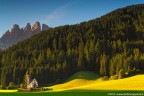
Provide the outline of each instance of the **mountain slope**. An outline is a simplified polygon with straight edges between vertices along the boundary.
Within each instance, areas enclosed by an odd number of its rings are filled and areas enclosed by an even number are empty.
[[[73,80],[66,83],[55,85],[48,88],[52,88],[54,90],[52,91],[57,91],[72,90],[144,90],[144,85],[143,87],[144,80],[143,82],[144,78],[144,75],[135,75],[137,76],[133,76],[128,78],[116,80],[100,81],[98,80],[100,79],[92,80],[88,80],[86,81],[85,79]]]
[[[115,75],[115,78],[123,78],[132,74],[135,74],[144,70],[144,26],[143,28],[144,20],[144,4],[138,5],[129,6],[124,8],[118,9],[99,18],[78,24],[72,25],[67,25],[49,29],[38,34],[33,36],[25,41],[20,42],[4,51],[0,53],[0,59],[1,63],[0,70],[1,72],[0,83],[6,85],[10,82],[14,82],[14,84],[19,84],[25,81],[23,78],[27,70],[29,72],[32,78],[36,78],[40,86],[45,85],[52,83],[59,83],[65,81],[69,77],[76,72],[81,71],[85,71],[85,70],[94,72],[102,76],[107,76],[108,78]]]

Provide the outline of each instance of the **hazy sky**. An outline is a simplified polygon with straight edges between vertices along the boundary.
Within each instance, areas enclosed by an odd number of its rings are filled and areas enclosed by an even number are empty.
[[[48,25],[51,27],[54,27],[63,25],[68,24],[72,24],[79,23],[83,21],[87,21],[101,16],[118,8],[125,7],[125,6],[137,4],[144,3],[144,0],[0,0],[0,37],[1,37],[3,33],[9,29],[10,31],[14,23],[20,25],[20,29],[21,27],[25,27],[28,22],[32,25],[37,21],[39,21]]]

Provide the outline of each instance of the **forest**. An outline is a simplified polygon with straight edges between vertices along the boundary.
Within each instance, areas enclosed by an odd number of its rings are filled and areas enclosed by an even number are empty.
[[[82,22],[78,24],[71,25],[67,25],[51,28],[36,35],[35,35],[28,39],[18,43],[5,50],[0,52],[0,86],[8,86],[11,81],[16,85],[25,84],[25,75],[28,70],[30,75],[38,81],[40,86],[48,85],[62,82],[68,78],[73,74],[79,71],[85,71],[85,70],[94,72],[107,79],[119,79],[139,73],[144,72],[144,11],[144,5],[143,4],[139,5],[135,5],[129,6],[115,10],[105,15],[95,19],[88,21]]]

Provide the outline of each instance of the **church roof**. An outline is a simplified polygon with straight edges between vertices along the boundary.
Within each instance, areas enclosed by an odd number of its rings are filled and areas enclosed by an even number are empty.
[[[31,82],[31,84],[37,84],[39,83],[35,80],[37,79],[33,79]]]

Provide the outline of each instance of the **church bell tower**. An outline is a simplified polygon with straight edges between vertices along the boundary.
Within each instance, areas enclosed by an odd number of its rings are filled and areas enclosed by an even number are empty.
[[[28,71],[27,70],[26,77],[27,89],[29,88],[30,80],[30,76]]]

